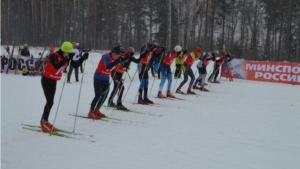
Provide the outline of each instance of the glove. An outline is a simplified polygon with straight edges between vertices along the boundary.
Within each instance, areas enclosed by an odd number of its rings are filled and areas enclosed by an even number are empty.
[[[127,57],[120,56],[118,59],[120,63],[121,62],[127,60]]]
[[[228,53],[225,55],[226,58],[230,58],[231,57],[230,53]]]
[[[184,49],[183,52],[185,54],[189,53],[188,52],[187,49]]]
[[[87,58],[88,60],[89,53],[84,53],[83,57],[85,61]]]
[[[69,57],[70,60],[72,60],[75,55],[75,53],[69,53],[68,57]]]

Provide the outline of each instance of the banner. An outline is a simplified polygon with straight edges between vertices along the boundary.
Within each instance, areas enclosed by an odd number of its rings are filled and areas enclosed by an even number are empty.
[[[20,56],[18,66],[17,63],[17,56],[19,55],[13,55],[10,62],[10,55],[4,55],[6,56],[1,56],[1,73],[4,72],[6,72],[7,68],[9,68],[9,73],[14,73],[16,68],[16,66],[19,71],[22,71],[22,67],[25,66],[26,66],[29,71],[32,66],[35,69],[39,61],[38,60],[37,62],[38,58],[34,58],[22,56]],[[44,59],[41,59],[41,62],[44,62]]]
[[[290,84],[296,84],[300,85],[300,64],[295,63],[283,62],[264,62],[248,61],[241,59],[234,59],[229,63],[231,72],[233,76],[233,77],[242,79],[269,82],[283,83]]]

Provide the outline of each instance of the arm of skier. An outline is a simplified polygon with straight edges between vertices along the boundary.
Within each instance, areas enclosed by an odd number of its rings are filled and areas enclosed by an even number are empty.
[[[106,55],[105,55],[101,57],[103,58],[102,59],[107,69],[111,69],[112,68],[121,61],[121,59],[117,59],[114,61],[110,63],[110,56]]]
[[[49,58],[50,60],[50,62],[56,70],[60,69],[62,66],[70,60],[69,57],[64,57],[63,60],[62,59],[59,63],[57,58],[58,56],[54,54],[51,54]]]

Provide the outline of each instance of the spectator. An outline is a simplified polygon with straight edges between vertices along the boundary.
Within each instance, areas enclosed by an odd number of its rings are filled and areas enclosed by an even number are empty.
[[[78,70],[79,66],[80,54],[79,50],[77,48],[77,44],[78,44],[79,47],[79,45],[80,44],[76,43],[73,43],[73,50],[71,54],[70,55],[73,53],[74,56],[72,60],[71,59],[70,67],[68,72],[67,83],[71,84],[70,81],[71,75],[74,68],[75,70],[75,78],[77,83],[79,81],[78,76]]]
[[[25,56],[30,57],[30,53],[28,47],[28,45],[26,44],[24,44],[23,49],[21,51],[21,56]]]
[[[24,66],[26,65],[22,66],[22,75],[25,76],[29,75],[29,72],[26,66]]]

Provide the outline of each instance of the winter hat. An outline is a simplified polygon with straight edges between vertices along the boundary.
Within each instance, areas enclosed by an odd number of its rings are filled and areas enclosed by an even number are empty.
[[[63,42],[60,49],[64,52],[69,53],[71,53],[73,50],[73,46],[71,42],[66,41],[64,42]]]
[[[118,47],[114,47],[111,51],[111,53],[116,53],[114,54],[120,55],[121,53],[121,49]]]
[[[183,48],[179,45],[176,45],[174,48],[174,49],[176,52],[180,52],[182,49]]]
[[[79,46],[79,43],[76,43],[76,46]]]
[[[195,52],[200,53],[202,53],[202,49],[199,47],[197,47],[195,51]]]

